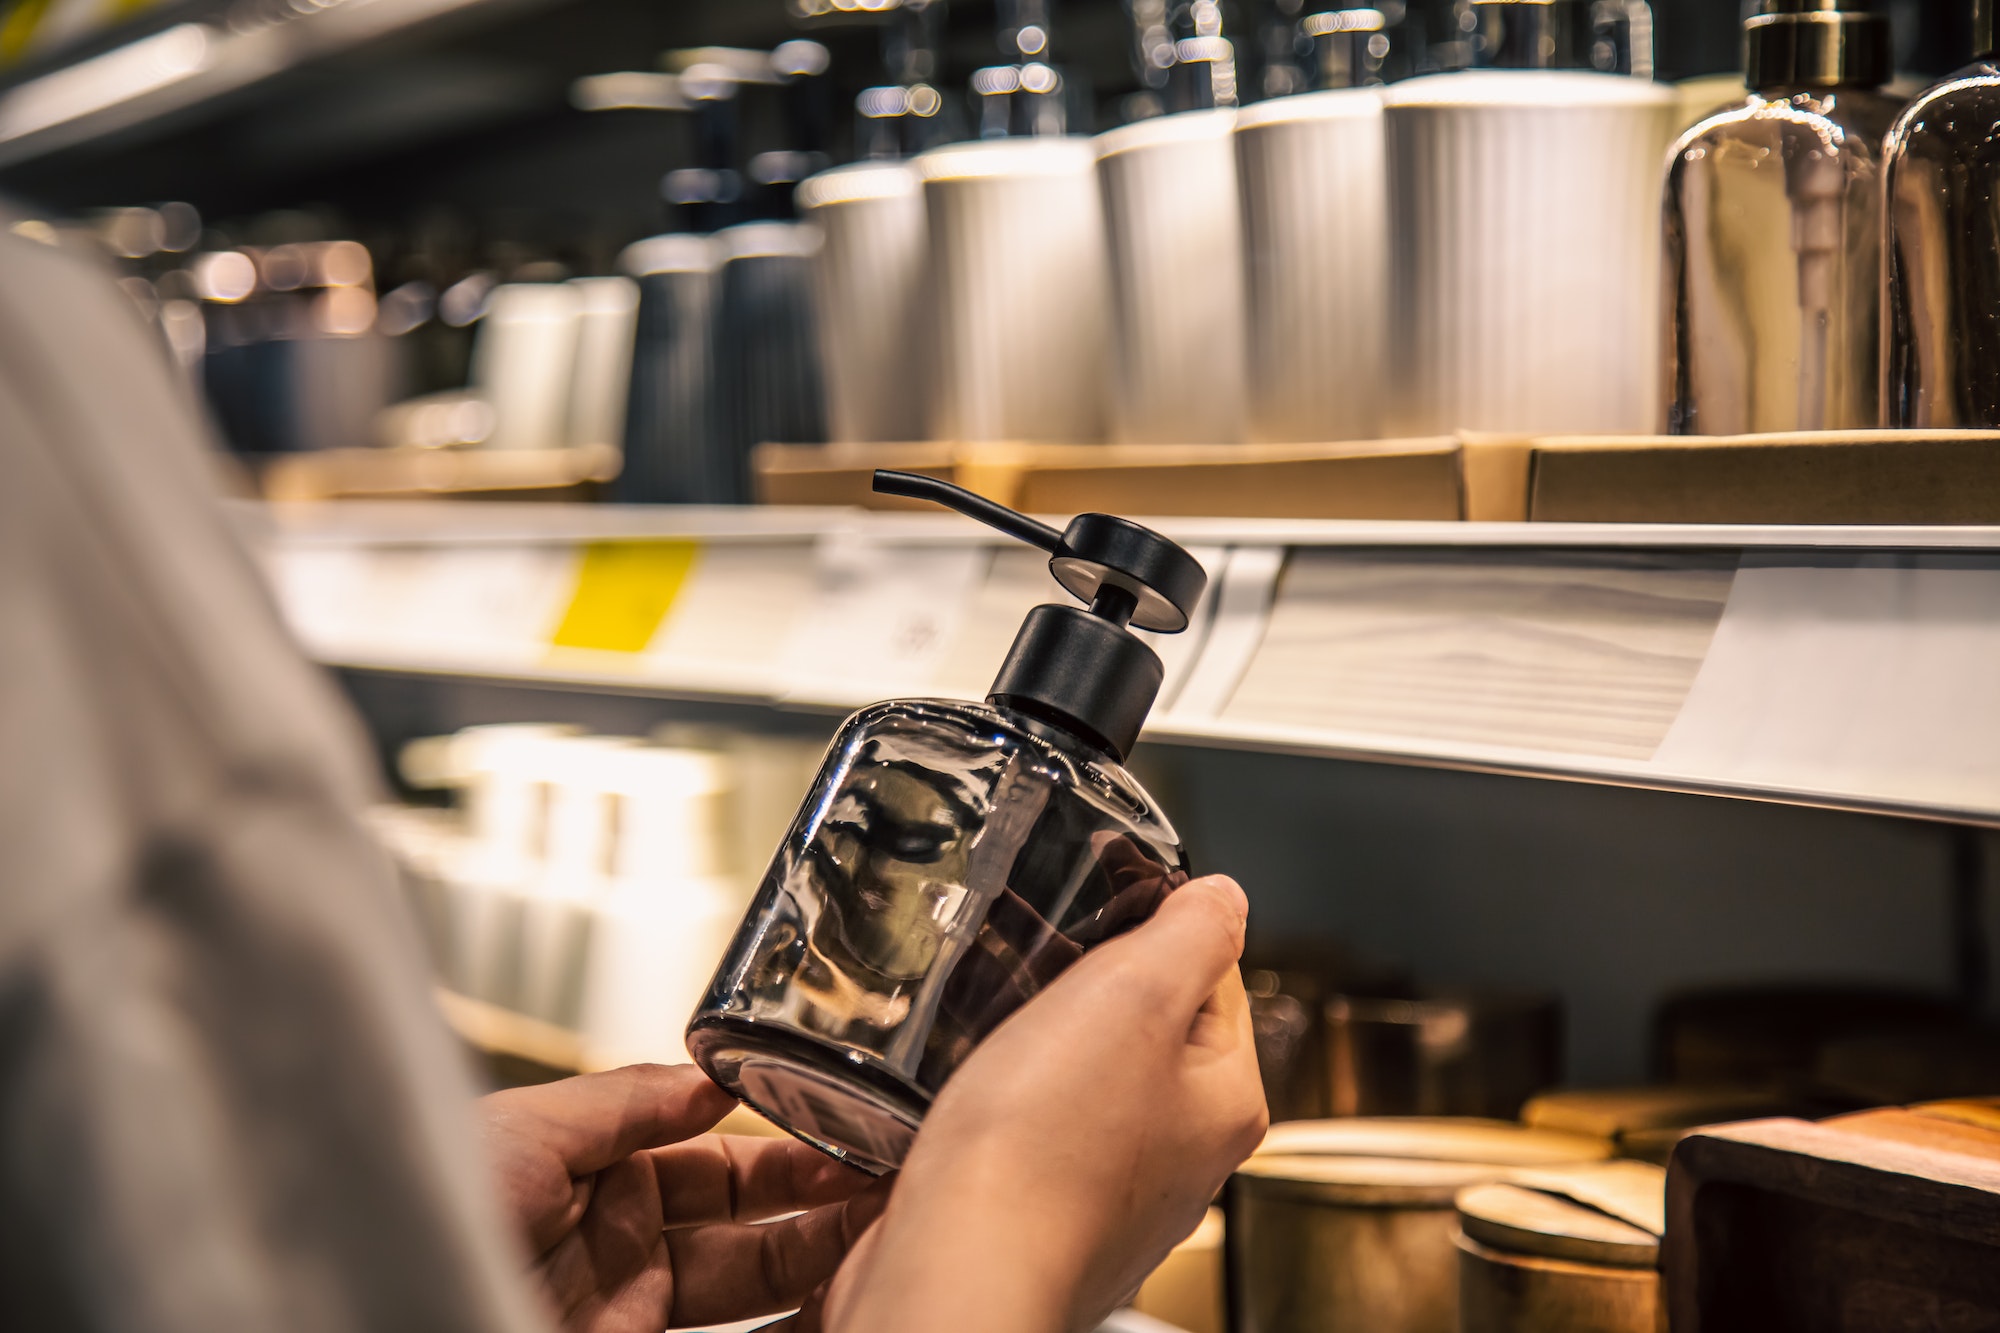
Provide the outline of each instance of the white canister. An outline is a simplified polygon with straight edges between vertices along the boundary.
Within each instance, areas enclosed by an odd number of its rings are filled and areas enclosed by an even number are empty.
[[[609,775],[622,800],[609,891],[597,902],[589,943],[588,979],[583,998],[583,1027],[593,1059],[608,1062],[685,1059],[683,1034],[739,921],[743,903],[736,881],[729,877],[728,764],[719,753],[642,746],[618,755]]]
[[[556,448],[566,445],[582,303],[578,290],[567,283],[520,283],[500,285],[491,292],[475,339],[470,376],[471,387],[493,407],[494,428],[483,444],[495,449]]]
[[[921,178],[902,162],[864,162],[821,173],[801,183],[795,194],[802,216],[819,226],[824,240],[813,261],[818,331],[831,439],[842,442],[898,442],[922,439],[926,424],[924,385],[927,380],[928,234]]]
[[[1090,442],[1104,439],[1103,387],[1109,362],[1110,298],[1094,143],[1078,136],[984,141],[946,146],[911,159],[924,181],[939,322],[931,408],[933,437],[966,441]]]
[[[1321,442],[1373,438],[1381,435],[1387,326],[1388,212],[1381,92],[1360,87],[1271,99],[1241,111],[1235,134],[1241,183],[1248,319],[1249,435],[1258,442]]]
[[[1237,201],[1237,168],[1231,136],[1237,112],[1218,108],[1139,121],[1098,136],[1098,169],[1109,248],[1115,325],[1111,415],[1114,438],[1129,443],[1211,443],[1239,441],[1243,435],[1245,330],[1241,217]]]
[[[1676,99],[1669,88],[1624,76],[1552,71],[1484,71],[1414,79],[1386,93],[1392,239],[1389,434],[1425,435],[1464,429],[1516,433],[1640,433],[1651,429],[1658,414],[1659,226],[1662,159],[1675,126]]]
[[[639,297],[637,284],[625,276],[574,278],[567,284],[576,291],[578,311],[577,339],[569,409],[567,440],[572,447],[597,445],[622,448],[633,361]]]

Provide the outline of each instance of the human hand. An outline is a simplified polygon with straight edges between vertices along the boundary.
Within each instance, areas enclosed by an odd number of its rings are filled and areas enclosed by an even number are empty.
[[[1018,1332],[1088,1329],[1132,1293],[1174,1244],[1190,1234],[1231,1171],[1257,1146],[1267,1125],[1245,995],[1235,966],[1242,945],[1247,901],[1233,880],[1211,876],[1174,890],[1150,921],[1089,953],[986,1038],[942,1090],[916,1139],[886,1213],[799,1322],[845,1333]]]
[[[792,1308],[830,1277],[855,1240],[880,1211],[888,1188],[796,1141],[706,1134],[736,1103],[692,1066],[637,1066],[492,1094],[481,1100],[483,1133],[502,1199],[527,1239],[537,1276],[567,1329],[601,1333],[657,1333],[665,1327],[739,1320]],[[749,1223],[799,1210],[801,1215],[758,1226]]]

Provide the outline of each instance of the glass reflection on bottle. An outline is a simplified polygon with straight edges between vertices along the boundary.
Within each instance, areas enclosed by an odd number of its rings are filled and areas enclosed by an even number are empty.
[[[1706,119],[1685,134],[1670,157],[1665,200],[1665,255],[1669,325],[1664,347],[1669,430],[1676,434],[1732,434],[1773,431],[1872,428],[1878,423],[1882,140],[1899,107],[1895,100],[1871,90],[1841,88],[1752,97],[1744,104]]]
[[[1887,145],[1888,238],[1888,302],[1885,353],[1884,425],[1903,428],[2000,428],[2000,62],[1992,57],[1991,12],[1979,16],[1987,57],[1917,98],[1897,121]]]
[[[1008,710],[956,702],[907,701],[873,706],[853,716],[836,737],[816,787],[776,858],[689,1031],[689,1049],[718,1082],[794,1132],[861,1168],[878,1172],[898,1166],[931,1098],[982,1038],[1092,946],[1144,921],[1188,874],[1176,834],[1124,768],[1066,734]]]

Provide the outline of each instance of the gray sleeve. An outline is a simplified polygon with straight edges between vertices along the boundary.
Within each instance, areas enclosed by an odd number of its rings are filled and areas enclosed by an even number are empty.
[[[4,1327],[149,1333],[338,1333],[365,1329],[527,1333],[544,1327],[476,1154],[464,1060],[435,1015],[417,946],[385,861],[357,820],[371,792],[367,757],[336,693],[295,649],[209,492],[204,427],[145,330],[103,273],[56,250],[0,233],[0,1304]]]

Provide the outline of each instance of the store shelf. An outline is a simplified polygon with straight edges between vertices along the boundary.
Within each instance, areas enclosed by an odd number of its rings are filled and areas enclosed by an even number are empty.
[[[1545,777],[2000,825],[2000,695],[1989,684],[2000,649],[2000,529],[1416,524],[1167,519],[1157,525],[1201,552],[1214,575],[1206,608],[1189,634],[1158,642],[1170,676],[1147,737],[1157,742]],[[311,652],[330,665],[833,712],[897,694],[981,694],[1027,606],[1058,596],[1036,559],[955,518],[833,510],[680,510],[419,504],[245,508],[287,610]]]
[[[439,987],[434,994],[448,1025],[465,1043],[487,1054],[509,1057],[566,1073],[585,1072],[589,1067],[581,1037],[575,1032]]]
[[[410,31],[452,15],[482,11],[496,15],[550,0],[236,0],[169,5],[137,24],[111,32],[62,65],[29,70],[0,90],[0,168],[7,168],[144,127],[151,134],[172,126],[176,117],[334,55]]]
[[[566,498],[585,498],[578,491],[613,480],[620,467],[619,451],[608,445],[585,445],[572,448],[541,450],[446,450],[367,448],[335,449],[275,456],[260,469],[259,482],[263,495],[272,500],[293,502],[365,497],[388,498],[507,495],[518,499],[528,491]]]

